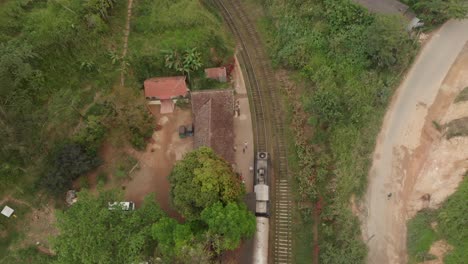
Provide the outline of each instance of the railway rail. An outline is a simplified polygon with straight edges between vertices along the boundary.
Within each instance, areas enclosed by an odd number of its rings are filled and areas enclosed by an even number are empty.
[[[246,14],[240,0],[211,0],[221,12],[225,20],[240,46],[238,59],[245,72],[245,77],[253,111],[255,140],[255,152],[263,151],[271,153],[271,164],[273,164],[273,179],[270,183],[274,194],[271,216],[270,233],[273,237],[270,237],[270,250],[269,263],[282,264],[292,263],[292,233],[291,228],[292,214],[291,209],[292,205],[290,180],[288,175],[287,150],[285,139],[284,118],[280,109],[281,104],[278,89],[271,64],[264,50],[263,45],[253,23]]]

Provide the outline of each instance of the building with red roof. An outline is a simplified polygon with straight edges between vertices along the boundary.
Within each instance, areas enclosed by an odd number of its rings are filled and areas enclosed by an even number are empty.
[[[215,68],[206,68],[205,71],[206,78],[214,79],[219,81],[220,82],[226,82],[227,80],[227,72],[225,67],[217,67]]]
[[[156,77],[148,79],[144,81],[144,90],[145,96],[149,104],[161,104],[160,112],[164,114],[173,112],[174,108],[174,104],[178,99],[186,97],[188,94],[189,90],[185,82],[186,78],[185,76],[175,76],[171,77]]]

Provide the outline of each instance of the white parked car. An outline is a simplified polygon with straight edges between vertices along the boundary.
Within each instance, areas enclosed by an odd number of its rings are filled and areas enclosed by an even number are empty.
[[[108,206],[109,210],[118,210],[131,211],[135,210],[135,203],[130,201],[128,202],[116,202],[110,203],[109,201]]]

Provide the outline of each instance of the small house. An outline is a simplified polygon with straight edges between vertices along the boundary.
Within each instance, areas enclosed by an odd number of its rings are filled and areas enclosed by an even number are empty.
[[[175,106],[175,102],[179,99],[184,98],[188,95],[189,90],[186,84],[186,76],[174,76],[172,77],[156,77],[148,79],[144,81],[144,89],[145,97],[149,104],[161,105],[160,113],[164,114],[173,112]]]
[[[227,80],[227,72],[225,67],[218,67],[214,68],[206,68],[205,71],[206,78],[218,80],[220,82],[226,82]]]

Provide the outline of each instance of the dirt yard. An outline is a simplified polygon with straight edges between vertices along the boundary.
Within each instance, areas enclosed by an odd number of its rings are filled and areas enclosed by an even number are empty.
[[[371,171],[370,184],[366,204],[358,207],[363,223],[363,237],[371,249],[369,255],[369,263],[407,263],[406,246],[406,221],[413,217],[419,210],[427,207],[436,208],[450,195],[455,191],[468,167],[468,138],[458,137],[447,140],[445,136],[445,124],[454,119],[468,116],[468,103],[453,103],[455,97],[464,87],[468,86],[468,45],[466,45],[444,79],[433,102],[423,99],[411,108],[403,110],[397,108],[393,109],[398,117],[407,119],[400,132],[388,128],[389,119],[385,120],[383,131],[398,135],[391,145],[391,153],[389,157],[382,149],[382,145],[389,143],[387,139],[391,134],[380,134],[374,156],[374,165]],[[390,163],[387,178],[376,183],[376,165],[384,160]],[[434,245],[435,250],[439,247]]]
[[[125,185],[125,196],[127,200],[135,202],[138,207],[141,204],[145,196],[150,193],[156,193],[156,198],[161,207],[165,211],[172,217],[182,219],[172,207],[171,208],[169,194],[169,183],[167,178],[170,173],[175,162],[181,159],[185,153],[193,149],[193,138],[191,137],[180,139],[178,135],[178,129],[180,125],[187,125],[192,123],[192,117],[190,109],[181,109],[176,107],[174,113],[161,115],[159,112],[159,106],[152,106],[151,109],[156,118],[158,124],[162,126],[161,130],[155,132],[152,137],[152,142],[148,144],[146,151],[142,152],[132,151],[129,153],[139,161],[139,169],[134,171],[131,175],[131,180]]]

